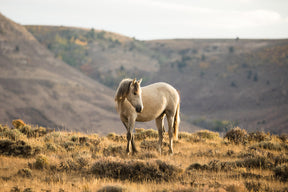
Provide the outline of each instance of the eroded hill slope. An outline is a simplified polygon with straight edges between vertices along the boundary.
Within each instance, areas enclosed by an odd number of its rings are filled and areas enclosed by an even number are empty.
[[[77,70],[58,59],[42,45],[22,26],[13,22],[0,14],[0,99],[0,119],[1,123],[8,123],[17,118],[21,118],[29,123],[46,126],[57,129],[64,129],[87,132],[107,133],[112,131],[119,132],[123,131],[116,112],[114,108],[114,91],[93,80]]]

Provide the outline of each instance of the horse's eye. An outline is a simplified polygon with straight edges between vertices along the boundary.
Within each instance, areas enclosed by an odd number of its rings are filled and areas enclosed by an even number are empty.
[[[134,91],[134,95],[137,95],[136,91],[135,93]]]

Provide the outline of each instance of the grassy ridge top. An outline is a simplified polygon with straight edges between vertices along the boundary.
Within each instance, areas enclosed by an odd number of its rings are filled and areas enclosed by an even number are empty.
[[[239,128],[235,128],[226,133],[225,138],[219,137],[218,133],[203,130],[195,133],[180,132],[179,140],[174,142],[175,153],[172,157],[168,153],[168,135],[165,134],[163,148],[164,154],[160,155],[157,151],[158,135],[156,130],[136,129],[135,134],[136,145],[140,148],[138,155],[127,156],[125,152],[126,142],[126,136],[111,133],[103,137],[94,134],[90,135],[74,132],[55,132],[42,127],[35,127],[25,124],[13,122],[14,129],[4,125],[0,125],[0,181],[3,191],[111,191],[199,191],[207,190],[211,191],[284,191],[288,189],[287,179],[288,161],[288,144],[287,135],[278,136],[259,132],[249,133]]]

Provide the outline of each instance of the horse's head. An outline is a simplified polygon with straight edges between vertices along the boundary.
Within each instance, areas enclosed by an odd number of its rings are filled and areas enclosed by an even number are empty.
[[[135,109],[138,113],[142,112],[143,108],[142,97],[142,91],[140,85],[142,81],[142,79],[141,79],[137,81],[136,78],[131,82],[129,89],[129,91],[126,97],[127,99]]]

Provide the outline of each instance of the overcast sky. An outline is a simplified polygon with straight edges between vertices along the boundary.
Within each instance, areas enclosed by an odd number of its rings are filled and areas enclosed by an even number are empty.
[[[58,25],[91,28],[109,31],[118,33],[141,40],[183,38],[288,38],[288,0],[0,0],[0,10],[2,14],[16,22],[21,24],[46,25]]]

